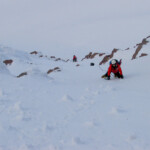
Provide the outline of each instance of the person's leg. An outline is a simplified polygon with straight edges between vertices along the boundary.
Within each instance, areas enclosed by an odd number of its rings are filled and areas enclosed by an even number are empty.
[[[114,74],[116,78],[117,77],[120,78],[121,77],[119,72],[118,72]]]
[[[107,72],[101,77],[103,78],[108,77],[108,72]]]
[[[108,72],[107,72],[103,75],[106,77],[108,77]]]

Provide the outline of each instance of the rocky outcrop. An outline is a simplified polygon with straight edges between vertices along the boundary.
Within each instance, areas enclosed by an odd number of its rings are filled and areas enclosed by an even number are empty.
[[[147,56],[149,54],[143,53],[141,53],[141,55],[139,57]]]
[[[56,69],[57,71],[61,69],[59,67],[55,67],[53,70],[55,71]]]
[[[104,64],[111,59],[114,55],[114,53],[115,53],[119,50],[117,49],[113,49],[112,53],[110,55],[106,55],[103,59],[99,64],[100,65]]]
[[[5,63],[7,65],[11,65],[13,62],[13,60],[9,59],[11,60],[4,60],[3,63]]]
[[[16,77],[19,78],[23,76],[27,75],[27,72],[24,72],[20,74]]]
[[[90,52],[89,54],[84,57],[81,61],[83,61],[85,59],[91,59],[95,58],[96,55],[102,56],[106,53],[94,53]]]
[[[57,58],[55,56],[51,56],[50,58]]]
[[[99,53],[99,55],[100,57],[106,54],[104,53]]]
[[[150,36],[148,36],[147,39],[150,38]]]
[[[55,59],[55,61],[60,61],[61,59],[62,58],[59,58]]]
[[[50,69],[46,72],[48,73],[46,74],[49,74],[53,72],[58,72],[62,70],[58,67],[54,67],[56,68]]]
[[[51,59],[53,59],[55,61],[59,61],[68,62],[69,60],[70,59],[65,60],[60,58],[56,58],[55,56],[51,56],[48,58],[48,57],[46,54],[45,56],[41,53],[36,51],[33,51],[29,53],[31,54],[34,55],[32,54],[36,55],[41,58],[45,58],[44,57],[48,59],[50,58]]]
[[[36,51],[34,51],[29,54],[35,54],[35,55],[39,53]]]
[[[47,74],[49,74],[54,71],[53,69],[49,69],[47,72]]]
[[[55,56],[55,61],[59,61],[68,62],[69,60],[70,59],[64,60],[65,59],[57,58]]]
[[[135,52],[132,57],[132,61],[134,59],[136,59],[136,57],[142,48],[142,47],[148,43],[150,42],[146,40],[148,39],[147,38],[144,38],[141,43],[137,44],[137,47]]]

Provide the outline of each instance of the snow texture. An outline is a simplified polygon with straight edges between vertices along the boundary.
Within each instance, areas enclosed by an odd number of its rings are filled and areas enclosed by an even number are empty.
[[[1,60],[0,61],[0,150],[150,150],[150,135],[149,131],[150,121],[149,113],[150,115],[150,89],[149,87],[150,83],[149,76],[150,72],[148,66],[150,62],[150,53],[149,51],[150,43],[146,44],[139,53],[148,53],[148,56],[142,57],[138,54],[137,59],[131,60],[136,48],[133,47],[128,50],[120,50],[116,53],[115,53],[113,58],[122,59],[122,68],[124,76],[124,79],[117,79],[112,76],[110,81],[105,80],[100,77],[107,71],[109,61],[104,65],[98,66],[103,57],[96,56],[94,59],[77,60],[79,61],[74,63],[71,60],[67,62],[61,61],[56,61],[49,56],[42,55],[45,57],[40,57],[41,53],[34,55],[26,52],[0,46],[0,53]],[[56,67],[59,67],[61,71],[55,71],[47,75],[47,71]],[[13,63],[10,65],[6,65],[2,62],[7,59],[12,59]],[[16,77],[23,72],[27,72],[27,75],[19,78]],[[95,63],[95,66],[90,66],[91,61]],[[76,64],[81,64],[77,68]]]

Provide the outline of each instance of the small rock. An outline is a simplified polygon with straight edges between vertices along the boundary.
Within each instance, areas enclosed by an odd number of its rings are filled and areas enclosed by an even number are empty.
[[[11,60],[4,60],[3,63],[5,63],[7,66],[9,64],[10,66],[13,62],[13,60],[9,59]]]

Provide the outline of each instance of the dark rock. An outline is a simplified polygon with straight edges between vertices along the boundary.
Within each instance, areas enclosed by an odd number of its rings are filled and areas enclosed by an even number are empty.
[[[60,72],[62,70],[58,67],[53,68],[55,69],[51,69],[47,71],[47,74],[49,74],[55,71]]]
[[[56,67],[52,70],[59,70],[61,68],[58,67]]]
[[[58,61],[62,59],[61,58],[58,58],[54,61]]]
[[[13,60],[9,59],[11,60],[4,60],[3,63],[5,63],[7,65],[11,65],[13,62]]]
[[[21,74],[16,77],[19,78],[23,76],[27,75],[27,72],[25,72],[21,73]]]
[[[148,56],[147,55],[149,54],[143,53],[138,57]]]
[[[35,54],[35,55],[39,53],[36,51],[34,51],[29,54]]]
[[[106,55],[103,59],[99,64],[100,65],[104,64],[110,60],[112,57],[113,59],[114,53],[115,53],[119,50],[117,49],[113,49],[112,53],[110,55]]]
[[[47,74],[51,74],[49,73],[53,72],[53,69],[51,69],[47,71]]]
[[[55,58],[55,56],[51,56],[50,58]]]
[[[144,38],[141,43],[137,44],[138,47],[137,47],[135,52],[132,57],[132,61],[134,59],[136,59],[136,57],[142,48],[142,47],[148,43],[150,42],[146,40],[148,39]]]

